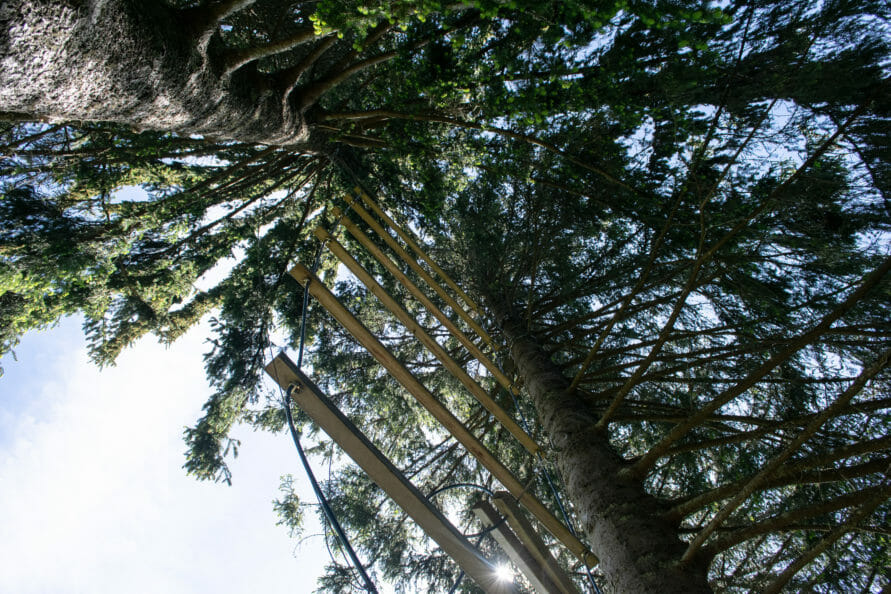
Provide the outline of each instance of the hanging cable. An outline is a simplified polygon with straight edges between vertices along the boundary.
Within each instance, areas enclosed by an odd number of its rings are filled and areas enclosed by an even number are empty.
[[[305,343],[306,319],[308,310],[309,284],[313,281],[307,278],[307,283],[304,288],[302,304],[301,324],[300,331],[300,338],[297,363],[297,368],[301,370]],[[323,245],[319,245],[316,252],[311,271],[315,274],[318,270],[323,249]]]
[[[494,497],[494,493],[489,489],[483,486],[472,483],[454,483],[439,488],[430,493],[427,497],[428,500],[432,500],[434,496],[442,492],[458,488],[468,488],[480,491],[485,493],[491,497]]]
[[[365,584],[366,591],[377,594],[377,590],[357,556],[321,489],[312,471],[299,439],[299,433],[295,427],[290,409],[291,393],[295,387],[291,386],[287,390],[285,402],[285,410],[292,439],[298,452],[302,464],[325,516],[338,538],[354,566],[360,574]]]
[[[296,386],[290,385],[283,397],[283,404],[290,432],[302,464],[325,517],[335,533],[341,546],[346,552],[353,566],[357,570],[365,584],[365,590],[370,593],[377,594],[377,590],[355,552],[314,475],[299,439],[300,433],[295,426],[291,410],[291,395]],[[301,368],[305,345],[306,323],[308,308],[308,282],[304,289],[297,368]],[[320,245],[317,250],[312,267],[313,274],[317,271],[319,266],[323,247]]]

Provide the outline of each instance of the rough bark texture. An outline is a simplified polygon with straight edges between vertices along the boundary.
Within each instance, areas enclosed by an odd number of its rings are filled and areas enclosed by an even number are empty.
[[[0,3],[0,109],[9,117],[19,114],[47,121],[105,121],[128,125],[137,129],[160,130],[277,145],[307,143],[310,133],[302,118],[285,104],[283,91],[268,87],[247,67],[227,76],[213,58],[213,42],[204,52],[201,25],[191,13],[176,11],[156,0],[6,0]]]
[[[686,594],[711,591],[707,583],[707,564],[699,560],[682,569],[677,565],[686,547],[677,537],[677,527],[661,519],[665,510],[659,501],[645,492],[640,482],[619,480],[619,472],[627,464],[610,446],[605,435],[594,430],[597,418],[580,399],[568,393],[569,382],[518,320],[507,316],[502,309],[500,323],[510,346],[511,357],[537,410],[539,419],[550,438],[559,469],[576,512],[581,520],[587,541],[600,560],[600,568],[607,578],[606,590],[611,592],[636,593]]]

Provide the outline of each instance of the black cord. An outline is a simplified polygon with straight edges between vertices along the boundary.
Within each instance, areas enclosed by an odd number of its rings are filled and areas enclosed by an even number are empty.
[[[283,396],[283,403],[290,432],[302,464],[325,516],[336,535],[342,550],[345,550],[353,566],[359,573],[365,584],[365,590],[374,594],[378,594],[377,590],[357,556],[318,483],[308,461],[299,439],[300,435],[294,423],[290,405],[291,401],[291,394],[296,386],[291,385]],[[305,344],[306,321],[308,308],[309,284],[312,280],[308,280],[304,289],[297,368],[301,368]],[[323,248],[320,244],[317,250],[312,268],[314,274],[318,269]]]
[[[340,541],[341,546],[345,549],[351,561],[363,579],[366,591],[377,594],[377,590],[357,556],[321,489],[312,471],[299,439],[299,434],[294,424],[290,408],[290,396],[294,386],[287,390],[284,406],[291,435],[305,471],[310,480],[311,484],[326,518]]]
[[[431,500],[436,495],[442,492],[457,488],[471,488],[485,493],[491,497],[494,497],[494,493],[489,489],[483,486],[472,483],[456,483],[444,486],[435,490],[428,495],[426,499]]]

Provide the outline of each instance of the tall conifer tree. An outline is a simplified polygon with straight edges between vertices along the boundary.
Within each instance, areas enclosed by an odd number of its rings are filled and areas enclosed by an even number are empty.
[[[337,230],[333,209],[357,182],[381,200],[405,227],[418,230],[432,254],[484,308],[480,320],[506,348],[496,354],[504,371],[524,382],[518,405],[379,264],[341,232],[337,236],[376,277],[512,415],[525,414],[549,456],[537,463],[357,283],[338,282],[337,294],[547,505],[557,508],[542,469],[561,479],[572,522],[600,560],[594,576],[605,590],[623,592],[878,590],[888,585],[888,524],[889,190],[888,9],[881,2],[554,2],[388,3],[251,1],[13,0],[0,6],[0,110],[3,114],[0,217],[0,350],[10,350],[23,332],[80,311],[97,364],[111,364],[121,349],[148,332],[170,342],[208,314],[216,332],[206,368],[215,392],[187,437],[186,470],[201,479],[232,480],[225,459],[238,451],[228,432],[236,422],[279,431],[285,424],[278,397],[262,389],[262,369],[274,347],[298,344],[302,290],[285,272],[294,262],[313,263],[319,246],[312,232],[319,224]],[[315,307],[308,317],[309,360],[320,385],[427,492],[459,482],[497,488],[491,476],[440,430],[347,334]],[[449,590],[456,571],[361,474],[346,466],[327,483],[333,505],[375,573],[405,589]],[[468,510],[479,492],[455,487],[436,494],[436,502],[462,512],[462,527],[475,529]],[[327,591],[349,591],[354,577],[334,564],[322,584]],[[299,526],[299,503],[287,492],[277,506],[291,527]],[[323,252],[320,275],[334,286],[336,261]],[[580,565],[565,553],[561,557],[583,583]]]

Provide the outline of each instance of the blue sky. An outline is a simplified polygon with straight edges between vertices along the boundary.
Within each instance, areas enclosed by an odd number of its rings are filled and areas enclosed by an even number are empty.
[[[300,544],[276,523],[271,500],[277,496],[280,476],[289,472],[299,478],[298,491],[303,502],[314,502],[288,435],[259,434],[240,427],[234,434],[243,441],[239,457],[232,465],[234,486],[198,482],[184,474],[182,430],[195,422],[210,390],[205,380],[202,359],[208,327],[202,323],[168,349],[148,337],[123,352],[116,366],[101,371],[88,362],[79,321],[70,317],[51,330],[29,333],[15,350],[17,359],[3,357],[0,383],[0,592],[33,593],[175,593],[312,592],[316,574],[329,559],[321,537],[312,535]],[[309,524],[305,537],[319,531],[317,524]]]

